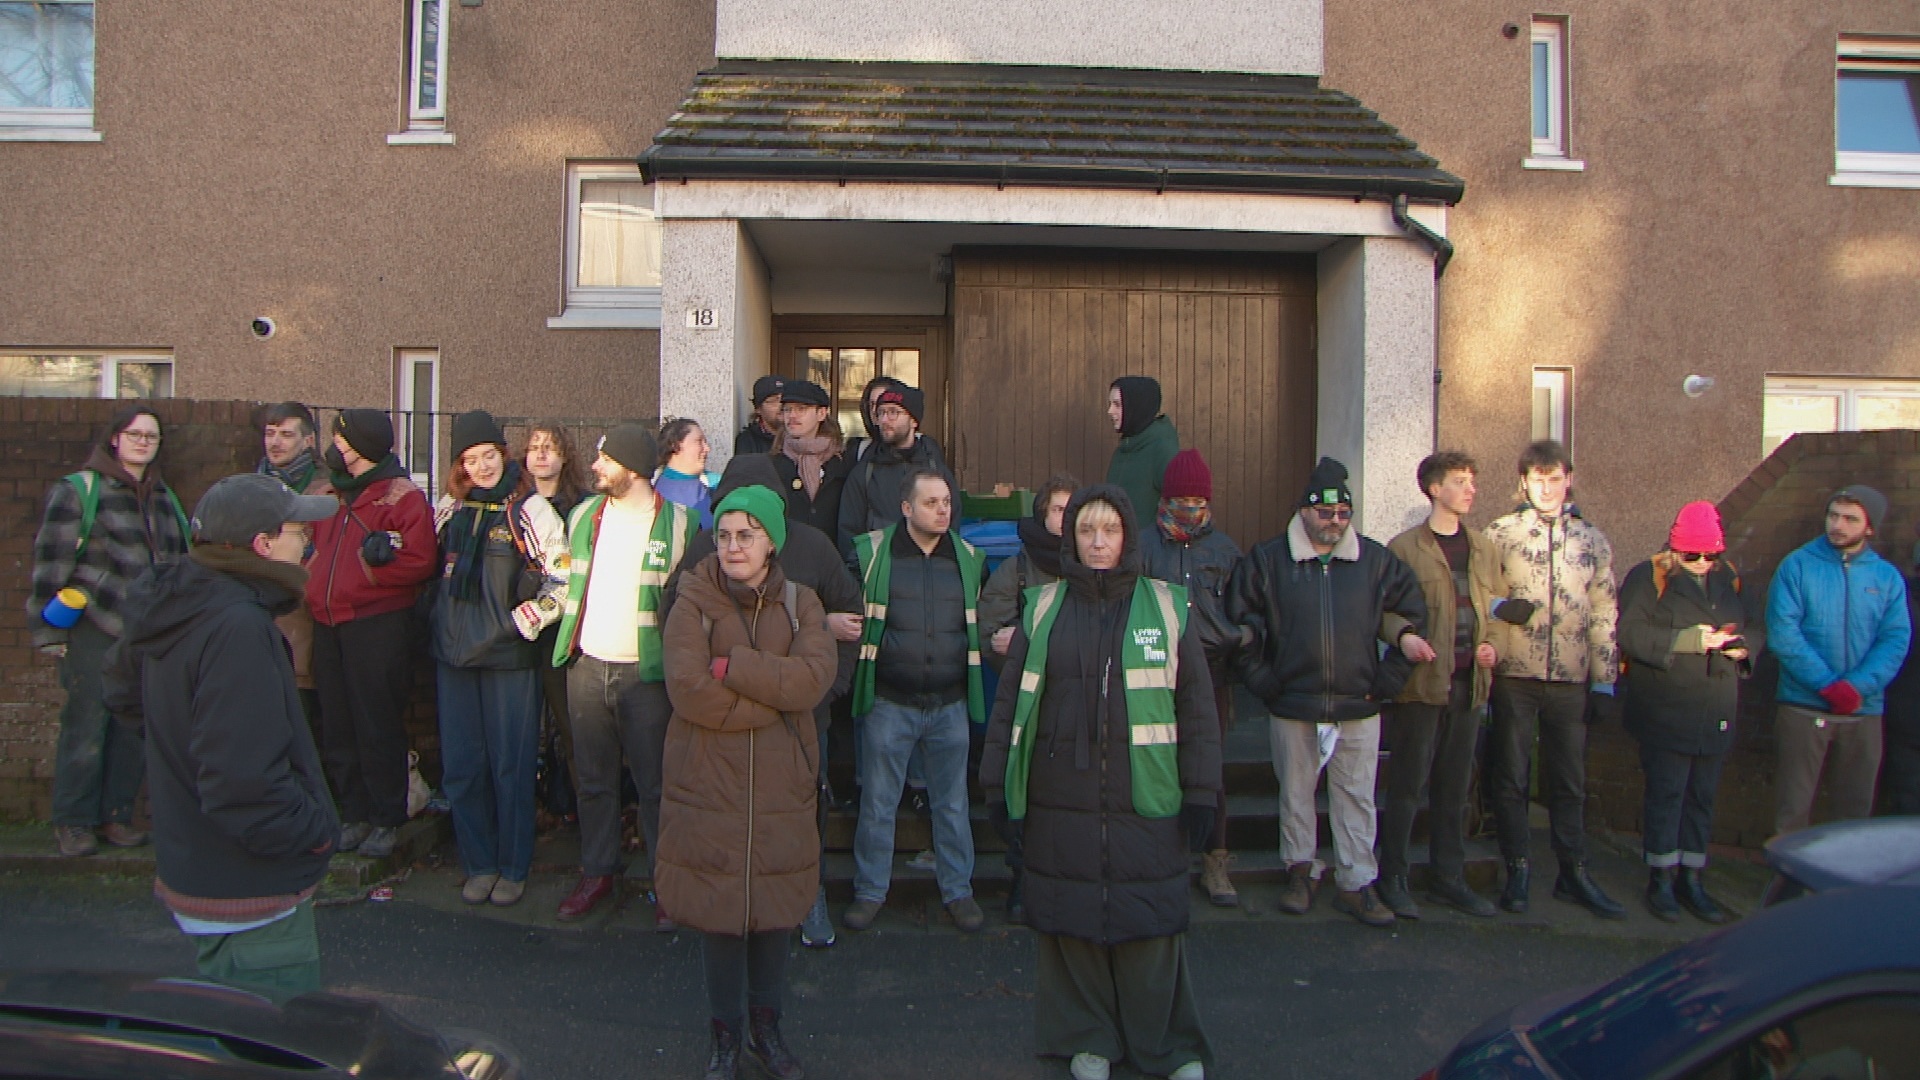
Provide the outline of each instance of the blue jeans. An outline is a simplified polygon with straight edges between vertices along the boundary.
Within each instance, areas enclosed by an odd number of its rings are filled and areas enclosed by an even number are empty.
[[[854,845],[856,869],[855,900],[883,902],[888,889],[895,846],[895,819],[910,758],[918,748],[925,756],[937,876],[943,904],[971,896],[974,850],[968,809],[966,775],[969,737],[966,701],[962,700],[932,709],[915,709],[879,698],[863,721],[861,734],[864,751],[861,807]]]
[[[450,805],[461,860],[467,875],[497,873],[509,881],[525,881],[531,866],[535,839],[535,774],[542,700],[538,673],[533,670],[497,670],[462,668],[437,664],[438,716],[443,770],[442,787]]]

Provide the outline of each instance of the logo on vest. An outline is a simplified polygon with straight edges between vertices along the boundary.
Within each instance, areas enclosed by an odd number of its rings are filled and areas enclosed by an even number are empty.
[[[661,561],[662,557],[668,546],[664,540],[650,539],[645,544],[645,558],[651,562]]]
[[[1144,660],[1151,663],[1165,663],[1168,657],[1165,649],[1161,647],[1162,629],[1149,627],[1134,629],[1133,634],[1134,644],[1142,650]]]

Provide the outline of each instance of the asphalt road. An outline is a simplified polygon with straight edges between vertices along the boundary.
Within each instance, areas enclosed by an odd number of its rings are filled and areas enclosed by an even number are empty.
[[[1547,993],[1611,979],[1672,943],[1491,923],[1431,920],[1390,934],[1338,919],[1284,920],[1201,920],[1191,934],[1193,974],[1223,1077],[1414,1078],[1467,1031],[1496,1012]],[[697,1077],[705,1060],[706,1012],[696,936],[661,936],[616,920],[582,932],[523,925],[408,898],[456,890],[457,876],[418,873],[395,901],[322,908],[318,916],[329,989],[379,998],[415,1021],[487,1031],[519,1052],[536,1078]],[[838,947],[819,953],[795,948],[785,1031],[814,1077],[1065,1078],[1064,1063],[1034,1058],[1029,1044],[1033,945],[1024,929],[993,928],[970,938],[939,922],[898,915],[890,909],[874,932],[842,935]],[[10,969],[59,967],[192,973],[192,949],[139,880],[0,874],[0,965]]]

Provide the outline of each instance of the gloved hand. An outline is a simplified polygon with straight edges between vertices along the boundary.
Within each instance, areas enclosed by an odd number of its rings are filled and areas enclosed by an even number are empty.
[[[1593,683],[1590,688],[1587,711],[1585,718],[1588,725],[1592,726],[1611,721],[1616,722],[1621,721],[1621,705],[1615,693],[1615,686],[1610,683]]]
[[[1010,820],[1008,807],[1005,800],[989,802],[988,807],[989,822],[995,833],[1011,850],[1018,850],[1023,839],[1024,829],[1024,820]]]
[[[1208,850],[1217,812],[1215,807],[1191,803],[1183,803],[1180,812],[1180,821],[1192,851],[1204,851]]]
[[[1835,714],[1845,716],[1855,714],[1863,704],[1863,697],[1857,689],[1845,680],[1838,680],[1819,691],[1820,696],[1824,699]]]
[[[1534,602],[1523,599],[1505,599],[1496,602],[1492,612],[1494,618],[1515,626],[1525,626],[1538,608]]]
[[[540,609],[534,601],[526,601],[512,609],[511,615],[517,631],[527,641],[536,641],[542,630]]]
[[[361,547],[362,559],[371,567],[386,566],[395,560],[399,546],[392,533],[383,531],[371,533],[364,538]]]

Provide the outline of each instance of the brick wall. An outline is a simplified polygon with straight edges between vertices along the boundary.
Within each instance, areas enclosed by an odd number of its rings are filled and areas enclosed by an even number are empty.
[[[1788,440],[1719,503],[1729,551],[1757,611],[1762,611],[1773,571],[1790,551],[1823,533],[1825,508],[1832,493],[1850,483],[1864,483],[1881,491],[1891,502],[1887,523],[1877,529],[1876,550],[1906,569],[1920,518],[1920,430],[1803,434]],[[1751,680],[1743,684],[1738,735],[1725,763],[1716,809],[1714,843],[1756,849],[1772,834],[1774,761],[1773,704],[1778,668],[1764,653]],[[1642,787],[1636,742],[1615,726],[1594,731],[1589,758],[1590,815],[1616,831],[1636,834],[1640,831]],[[1817,821],[1826,813],[1824,796],[1814,812]]]

